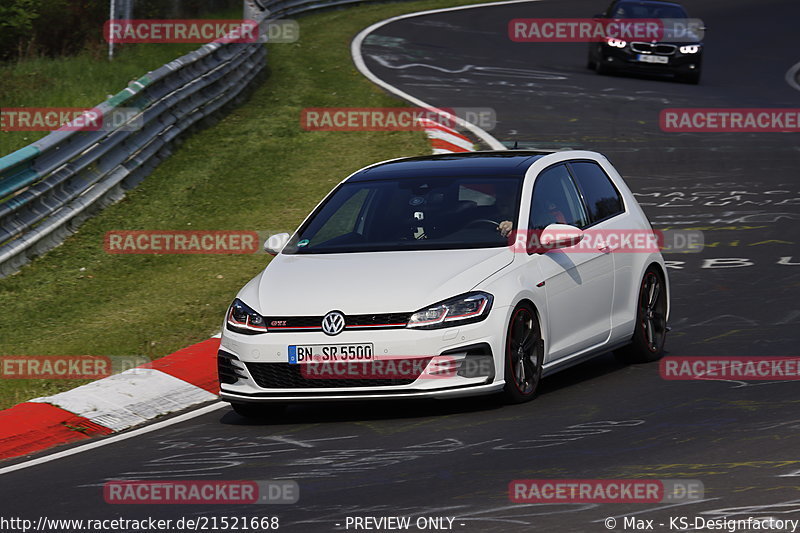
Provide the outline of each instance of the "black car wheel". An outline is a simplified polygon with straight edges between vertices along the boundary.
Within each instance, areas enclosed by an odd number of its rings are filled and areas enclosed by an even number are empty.
[[[603,62],[601,57],[596,63],[595,70],[598,75],[609,75],[613,73],[612,69]]]
[[[505,360],[505,378],[506,382],[504,390],[507,400],[512,403],[520,403],[532,400],[536,395],[541,378],[544,353],[540,327],[533,308],[528,304],[520,304],[514,311],[510,320],[507,334]]]
[[[667,329],[666,323],[667,303],[666,287],[661,273],[655,267],[650,267],[644,274],[639,291],[635,329],[631,344],[615,352],[619,359],[628,363],[639,363],[655,361],[662,357]]]
[[[591,51],[591,49],[588,54],[586,66],[587,69],[591,70],[595,70],[596,68],[596,62]]]

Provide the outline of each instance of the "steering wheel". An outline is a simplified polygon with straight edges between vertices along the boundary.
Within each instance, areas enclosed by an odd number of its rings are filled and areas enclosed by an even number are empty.
[[[488,224],[493,225],[495,229],[500,225],[500,223],[489,219],[476,219],[466,224],[464,227],[465,228],[481,223],[482,224]]]

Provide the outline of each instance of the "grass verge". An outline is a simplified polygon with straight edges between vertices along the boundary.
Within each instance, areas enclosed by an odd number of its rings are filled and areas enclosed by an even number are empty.
[[[77,55],[55,58],[45,57],[0,63],[0,107],[67,108],[91,108],[125,88],[130,81],[138,79],[147,72],[153,70],[199,47],[195,44],[138,44],[117,46],[114,61],[108,61],[106,47],[94,46]],[[0,156],[7,155],[45,136],[48,132],[5,132],[0,132]],[[197,18],[234,20],[242,16],[242,10],[235,8],[201,16]]]
[[[108,255],[103,250],[103,237],[109,230],[292,230],[331,187],[351,172],[374,161],[429,152],[427,141],[421,132],[308,132],[300,129],[300,112],[303,107],[385,107],[403,105],[364,79],[353,66],[348,47],[353,36],[365,26],[398,14],[457,4],[446,0],[368,5],[300,17],[301,37],[298,43],[273,45],[269,48],[269,77],[247,102],[213,127],[191,137],[174,155],[125,198],[83,225],[77,234],[12,277],[0,281],[0,355],[145,355],[155,359],[218,332],[224,312],[239,288],[266,266],[267,255]],[[130,56],[91,77],[83,71],[80,78],[94,87],[84,88],[76,80],[59,101],[42,98],[48,105],[91,106],[127,81],[181,54],[164,50],[163,55],[129,52]],[[64,77],[70,78],[90,61],[82,57],[52,62],[39,62],[13,67],[13,90],[40,93],[37,80],[58,79],[41,92],[57,90]],[[81,384],[73,380],[1,380],[0,409],[37,396],[62,391]],[[10,101],[7,88],[0,101]]]

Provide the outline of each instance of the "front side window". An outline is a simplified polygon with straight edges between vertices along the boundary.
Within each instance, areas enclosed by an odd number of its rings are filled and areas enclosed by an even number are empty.
[[[517,220],[522,178],[508,177],[433,177],[429,178],[404,178],[369,181],[353,181],[342,184],[312,215],[283,251],[289,254],[338,253],[383,251],[499,247],[508,245],[508,232],[500,228]]]
[[[536,230],[541,230],[551,224],[566,224],[581,228],[588,226],[588,219],[579,195],[565,164],[559,164],[543,171],[536,179],[534,186],[529,227]]]
[[[592,224],[624,212],[624,205],[620,195],[609,178],[600,166],[596,163],[588,161],[570,162],[573,175],[582,193],[590,216]]]
[[[330,210],[330,216],[325,224],[318,227],[314,237],[321,242],[327,242],[357,232],[363,231],[364,216],[365,208],[374,195],[371,195],[369,189],[354,189],[346,191],[344,195],[340,196],[334,208]]]

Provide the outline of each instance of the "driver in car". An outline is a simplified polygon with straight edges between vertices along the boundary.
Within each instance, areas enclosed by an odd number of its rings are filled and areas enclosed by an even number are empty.
[[[513,228],[513,222],[509,220],[505,220],[500,222],[497,228],[500,233],[501,237],[508,237],[511,232]]]

